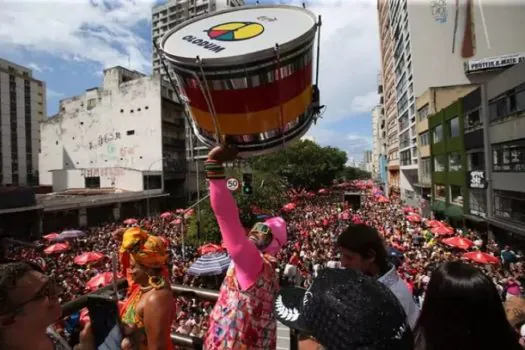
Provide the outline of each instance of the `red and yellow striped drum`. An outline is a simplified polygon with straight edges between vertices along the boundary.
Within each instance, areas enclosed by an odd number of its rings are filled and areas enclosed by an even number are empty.
[[[239,149],[241,156],[269,153],[304,135],[315,118],[318,110],[318,90],[313,84],[313,50],[318,24],[314,15],[306,9],[292,6],[253,6],[226,10],[192,20],[176,27],[165,35],[161,42],[161,50],[168,63],[168,68],[174,72],[190,117],[194,132],[201,141],[211,147],[225,140]]]

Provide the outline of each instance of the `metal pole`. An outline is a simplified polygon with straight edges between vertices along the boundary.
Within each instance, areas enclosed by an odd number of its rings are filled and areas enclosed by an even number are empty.
[[[196,175],[196,181],[197,199],[197,203],[200,203],[200,188],[199,163],[198,159],[195,159]],[[197,208],[197,237],[200,238],[200,205],[198,205]]]
[[[197,206],[203,201],[207,199],[210,195],[208,193],[207,195],[200,199],[184,210],[184,211],[181,216],[181,234],[182,252],[182,256],[184,261],[185,259],[185,243],[184,224],[184,219],[185,221],[184,215],[190,210],[196,206]]]
[[[485,82],[480,86],[481,92],[481,115],[483,128],[484,144],[485,177],[487,185],[486,192],[486,218],[489,219],[493,217],[493,199],[492,176],[492,149],[490,139],[490,132],[489,128],[490,124],[490,115],[488,106],[487,83]],[[492,234],[489,226],[487,231],[488,233],[488,237],[491,238]],[[485,221],[489,224],[489,220]]]

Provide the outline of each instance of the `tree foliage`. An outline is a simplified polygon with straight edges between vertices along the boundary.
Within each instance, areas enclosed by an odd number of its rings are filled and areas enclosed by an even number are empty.
[[[345,166],[343,170],[337,175],[339,179],[347,181],[361,179],[370,179],[371,177],[371,173],[358,168]]]
[[[252,170],[253,176],[252,187],[253,185],[253,195],[244,195],[241,190],[234,193],[234,197],[239,208],[241,221],[245,227],[251,227],[257,220],[257,215],[253,213],[252,208],[254,205],[270,215],[278,210],[285,204],[287,199],[285,195],[286,187],[281,178],[272,173],[266,173],[255,169]],[[221,239],[219,228],[211,207],[209,199],[200,203],[200,236],[197,222],[198,216],[194,215],[189,222],[188,235],[188,239],[191,243],[196,245],[202,242],[213,242],[218,243]],[[243,170],[238,168],[227,169],[227,177],[233,176],[242,182],[242,176]],[[205,190],[201,195],[204,196],[208,194],[208,186],[205,182],[202,186]]]
[[[339,149],[331,147],[322,147],[314,142],[307,140],[302,140],[294,143],[287,148],[281,151],[251,159],[250,161],[252,168],[256,169],[263,172],[276,174],[286,180],[287,184],[293,188],[303,188],[309,190],[316,190],[320,188],[330,186],[339,173],[343,171],[347,158],[346,153]]]

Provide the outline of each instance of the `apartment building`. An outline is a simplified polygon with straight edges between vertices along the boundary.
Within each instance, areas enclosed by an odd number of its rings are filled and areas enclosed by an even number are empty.
[[[154,6],[152,10],[152,38],[155,42],[159,42],[161,38],[178,25],[192,18],[233,7],[238,7],[244,5],[244,0],[170,0],[168,2]],[[206,158],[209,149],[196,138],[190,125],[186,123],[185,128],[187,169],[186,183],[185,184],[189,199],[196,199],[199,186],[200,178],[199,174],[203,171],[203,162]],[[158,54],[153,49],[152,65],[154,73],[159,73],[165,79],[166,73],[163,68]]]
[[[395,83],[396,75],[394,67],[394,53],[393,48],[394,44],[392,30],[390,23],[390,1],[378,1],[379,30],[381,57],[381,69],[382,83],[379,87],[379,92],[382,96],[383,113],[386,121],[386,154],[388,171],[387,178],[388,185],[386,188],[387,192],[399,190],[399,137],[397,117],[396,94]]]
[[[47,118],[46,105],[46,88],[45,83],[34,78],[30,69],[9,61],[0,59],[0,185],[38,185],[38,153],[40,142],[39,122]]]
[[[414,198],[417,191],[419,161],[417,149],[416,108],[415,98],[421,95],[431,87],[441,87],[474,84],[480,83],[494,76],[494,71],[510,66],[525,58],[525,37],[514,34],[521,31],[525,20],[525,5],[517,3],[501,6],[496,3],[485,4],[466,2],[457,5],[452,2],[432,2],[428,4],[404,0],[378,1],[378,6],[384,81],[388,81],[387,67],[392,59],[395,85],[384,84],[385,96],[390,94],[390,89],[395,90],[398,135],[400,172],[399,181],[402,199],[409,201]],[[395,144],[393,133],[388,137],[390,145]],[[394,154],[389,154],[389,159],[393,158]]]

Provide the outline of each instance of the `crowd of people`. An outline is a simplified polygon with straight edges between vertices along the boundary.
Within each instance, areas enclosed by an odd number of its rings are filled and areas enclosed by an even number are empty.
[[[392,196],[386,200],[377,200],[384,197],[377,194],[378,190],[369,185],[363,192],[361,208],[354,209],[342,202],[342,191],[334,189],[315,196],[296,197],[289,199],[294,203],[280,213],[287,222],[288,241],[276,256],[277,266],[281,286],[293,285],[308,288],[314,279],[325,268],[338,268],[342,262],[337,243],[339,236],[351,224],[365,224],[375,228],[381,233],[399,275],[412,293],[415,304],[421,308],[432,272],[443,263],[458,260],[465,260],[465,250],[485,252],[502,260],[500,264],[475,264],[495,283],[503,301],[512,296],[522,296],[525,284],[524,263],[521,252],[485,239],[475,230],[464,228],[452,228],[442,223],[450,231],[443,234],[435,234],[432,227],[437,220],[421,218],[415,209],[404,207],[398,197]],[[46,273],[55,276],[61,287],[60,303],[68,302],[86,293],[86,282],[101,272],[111,271],[111,261],[107,258],[98,263],[81,266],[74,262],[75,257],[86,252],[99,252],[108,256],[119,249],[120,244],[111,234],[121,227],[138,226],[157,236],[164,237],[169,247],[169,266],[171,283],[218,289],[224,276],[213,278],[200,278],[187,274],[188,269],[199,256],[199,248],[182,244],[181,225],[176,224],[168,217],[138,219],[131,224],[111,223],[87,229],[84,236],[70,241],[68,250],[57,254],[45,255],[42,250],[12,245],[8,250],[8,259],[39,261]],[[215,303],[184,297],[176,299],[177,311],[171,331],[202,338],[209,326],[209,318]],[[466,239],[474,244],[466,247],[452,247],[443,243],[443,239],[454,236]],[[50,245],[48,241],[42,240],[41,244]]]

